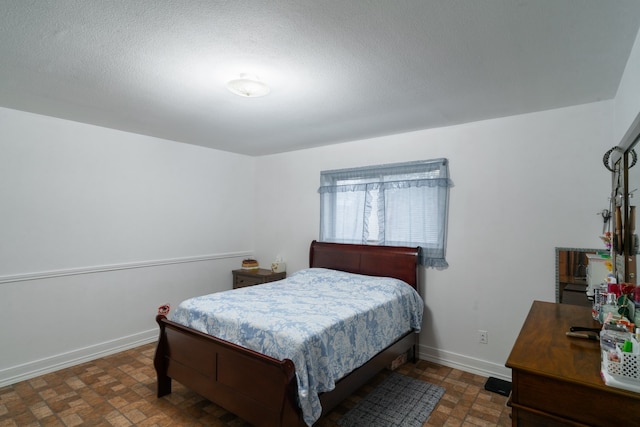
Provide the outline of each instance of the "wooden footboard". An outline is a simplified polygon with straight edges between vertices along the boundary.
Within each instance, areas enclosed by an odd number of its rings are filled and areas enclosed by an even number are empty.
[[[171,380],[175,380],[256,426],[274,426],[285,427],[305,425],[297,400],[297,388],[294,363],[288,359],[281,361],[178,324],[159,314],[156,319],[160,327],[160,335],[155,355],[154,364],[157,373],[158,397],[171,393]],[[319,395],[324,415],[363,385],[401,354],[411,351],[414,362],[418,334],[409,332],[363,365],[336,383],[336,389]]]
[[[171,380],[174,379],[194,391],[257,426],[293,426],[304,425],[297,402],[297,391],[294,363],[287,359],[281,361],[199,332],[170,321],[164,315],[159,315],[155,318],[160,327],[160,335],[154,361],[158,384],[158,398],[171,392]]]

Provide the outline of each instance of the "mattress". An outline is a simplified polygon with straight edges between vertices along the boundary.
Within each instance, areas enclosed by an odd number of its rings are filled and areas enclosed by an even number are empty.
[[[319,268],[310,268],[296,272],[284,280],[191,298],[182,302],[172,315],[172,320],[201,332],[209,334],[280,360],[287,358],[295,363],[299,401],[306,424],[311,425],[320,417],[322,411],[318,394],[333,390],[336,381],[357,368],[412,329],[418,332],[421,327],[424,305],[418,293],[406,283],[396,279],[366,276]]]

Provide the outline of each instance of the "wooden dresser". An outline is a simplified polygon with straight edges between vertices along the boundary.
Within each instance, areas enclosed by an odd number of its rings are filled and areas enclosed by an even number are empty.
[[[512,371],[512,393],[510,401],[512,408],[512,422],[514,426],[624,426],[637,425],[640,421],[640,394],[606,386],[600,376],[600,342],[577,338],[570,338],[565,335],[571,326],[600,327],[592,318],[590,308],[581,306],[535,301],[532,306],[506,364]]]

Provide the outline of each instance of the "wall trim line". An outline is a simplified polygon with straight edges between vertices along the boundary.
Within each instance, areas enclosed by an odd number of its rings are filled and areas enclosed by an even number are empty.
[[[194,256],[135,262],[94,266],[56,270],[51,270],[38,272],[0,276],[0,284],[37,280],[76,275],[101,273],[106,272],[130,269],[145,268],[177,264],[198,262],[232,258],[246,257],[253,255],[253,251],[241,251],[235,252]]]

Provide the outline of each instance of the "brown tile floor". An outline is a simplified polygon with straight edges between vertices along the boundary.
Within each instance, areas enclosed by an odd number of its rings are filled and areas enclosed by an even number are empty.
[[[155,347],[150,344],[107,357],[8,386],[0,389],[0,426],[133,426],[206,426],[247,427],[245,422],[175,382],[171,395],[158,399],[155,395],[155,373],[152,363]],[[445,394],[424,425],[429,426],[511,426],[509,407],[505,407],[506,397],[483,390],[486,378],[420,360],[417,364],[408,363],[398,368],[398,372],[445,387]],[[384,371],[317,423],[318,427],[333,427],[341,416],[390,372]]]

